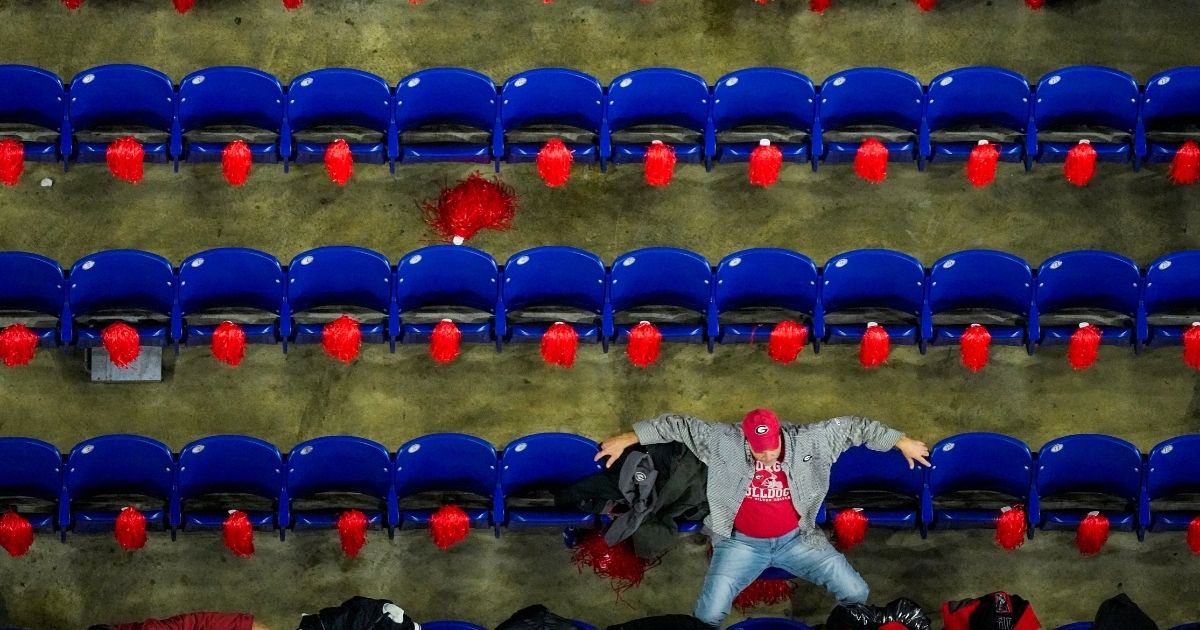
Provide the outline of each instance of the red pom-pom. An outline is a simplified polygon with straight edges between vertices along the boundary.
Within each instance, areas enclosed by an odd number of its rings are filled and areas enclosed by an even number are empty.
[[[551,138],[539,151],[536,162],[539,175],[548,187],[559,187],[565,185],[570,178],[573,155],[569,148],[558,138]]]
[[[243,360],[246,341],[246,335],[241,326],[230,321],[222,321],[213,333],[211,345],[212,355],[218,360],[236,368]]]
[[[179,14],[187,14],[193,7],[195,3],[195,0],[173,0],[174,7]]]
[[[343,551],[348,558],[355,558],[366,543],[366,531],[369,524],[369,520],[364,513],[355,509],[343,512],[338,518],[336,524]]]
[[[456,505],[444,505],[431,515],[430,522],[430,532],[435,545],[440,549],[444,551],[467,538],[470,530],[470,520],[466,512]]]
[[[568,368],[572,367],[575,360],[578,342],[578,332],[570,325],[563,322],[554,322],[543,335],[541,341],[541,355],[546,363]]]
[[[768,350],[769,357],[776,362],[783,364],[788,364],[794,361],[803,349],[807,341],[808,331],[807,327],[790,320],[783,320],[776,324],[769,337]]]
[[[655,325],[647,321],[642,321],[631,329],[628,335],[628,341],[626,349],[628,358],[632,364],[640,368],[646,368],[656,363],[659,357],[662,335]]]
[[[645,183],[653,187],[665,187],[669,185],[673,176],[676,161],[676,157],[673,147],[658,140],[654,140],[647,149],[644,156],[644,177]]]
[[[936,8],[937,0],[916,0],[916,3],[920,10],[924,12],[929,12]]]
[[[1185,364],[1194,369],[1200,370],[1200,322],[1193,322],[1183,334],[1182,339],[1184,350],[1184,360]]]
[[[830,7],[832,0],[810,0],[810,10],[819,14],[822,14]]]
[[[644,578],[645,571],[656,564],[640,558],[634,553],[631,540],[626,539],[611,547],[606,542],[602,533],[598,531],[590,531],[582,537],[572,554],[572,560],[581,572],[584,566],[591,567],[596,575],[612,580],[613,589],[619,594],[640,584]]]
[[[1193,140],[1189,139],[1180,146],[1173,158],[1169,173],[1170,180],[1175,184],[1190,185],[1200,181],[1200,146]]]
[[[18,557],[24,555],[32,545],[34,538],[33,528],[29,521],[14,511],[8,511],[0,519],[0,546],[8,552],[11,557]]]
[[[1064,176],[1069,183],[1081,187],[1086,186],[1094,176],[1096,167],[1097,155],[1089,140],[1082,140],[1068,152],[1064,166]]]
[[[137,550],[143,548],[147,540],[145,516],[134,507],[128,506],[123,508],[117,517],[114,530],[115,537],[120,546],[127,551]]]
[[[343,139],[339,138],[327,146],[324,155],[325,169],[330,180],[340,186],[345,186],[352,176],[354,160],[348,143]]]
[[[435,327],[431,335],[429,351],[431,356],[436,363],[445,365],[453,361],[459,356],[462,336],[461,332],[451,319],[442,319]]]
[[[989,359],[989,347],[991,340],[991,336],[987,329],[982,324],[972,323],[963,333],[960,337],[960,352],[962,364],[973,373],[977,373],[985,367]]]
[[[290,10],[289,11],[298,9],[303,6],[303,0],[282,0],[282,3],[286,10]]]
[[[246,513],[236,510],[231,510],[223,523],[223,536],[225,546],[236,556],[242,558],[248,558],[254,555],[255,549],[253,539],[254,534],[253,527]]]
[[[361,344],[361,330],[357,321],[345,314],[325,324],[322,331],[322,345],[325,352],[331,357],[344,363],[350,363],[359,355]]]
[[[134,184],[139,183],[143,178],[144,149],[141,143],[132,136],[123,136],[112,142],[106,150],[106,161],[111,174],[118,179]]]
[[[140,338],[136,329],[123,322],[118,321],[110,324],[104,328],[101,334],[103,346],[110,356],[110,360],[117,368],[127,368],[140,356]]]
[[[483,229],[506,230],[512,227],[511,223],[518,208],[518,201],[514,190],[497,179],[487,180],[476,171],[453,187],[443,189],[436,200],[424,202],[422,206],[426,221],[445,239],[461,244]]]
[[[855,172],[862,179],[875,184],[883,182],[887,176],[887,168],[889,152],[886,146],[876,138],[871,137],[864,141],[857,150],[854,163]]]
[[[1073,369],[1077,371],[1088,369],[1096,362],[1102,335],[1098,327],[1085,322],[1080,324],[1078,329],[1072,335],[1068,349],[1068,360]]]
[[[751,154],[749,162],[749,180],[751,185],[763,187],[769,187],[777,183],[783,160],[782,152],[767,139],[763,139]]]
[[[1190,521],[1186,538],[1189,549],[1193,554],[1200,555],[1200,516],[1196,516]]]
[[[12,139],[2,139],[0,143],[0,182],[9,187],[16,186],[19,181],[24,169],[24,152],[23,145],[20,141]]]
[[[84,0],[62,0],[63,5],[67,7],[70,10],[75,10],[79,8],[82,4]]]
[[[1008,551],[1016,550],[1023,545],[1026,539],[1027,529],[1026,515],[1023,506],[1002,507],[1000,515],[996,518],[996,530],[995,539],[1002,548]]]
[[[869,322],[860,342],[859,357],[861,365],[865,368],[872,369],[886,363],[890,352],[890,338],[884,327],[874,322]]]
[[[243,140],[236,140],[226,145],[222,152],[222,172],[225,179],[231,186],[240,187],[245,184],[252,169],[252,155],[248,145]]]
[[[1076,544],[1080,553],[1085,556],[1095,555],[1102,549],[1108,538],[1110,527],[1109,520],[1097,511],[1093,511],[1088,513],[1078,527],[1076,539]]]
[[[38,343],[38,336],[21,323],[14,323],[4,328],[0,333],[0,354],[6,367],[14,367],[27,365],[35,356]]]
[[[846,551],[852,549],[863,542],[870,522],[860,507],[852,509],[844,509],[838,512],[833,521],[833,527],[835,535],[835,545],[839,550]]]
[[[967,178],[974,187],[979,188],[985,187],[991,184],[995,178],[1000,155],[997,146],[985,140],[980,140],[970,153],[966,167]]]
[[[1034,10],[1040,10],[1044,6],[1045,0],[1025,0],[1026,5],[1030,8]]]
[[[733,607],[742,612],[759,606],[780,604],[790,600],[796,588],[795,584],[789,580],[781,579],[764,579],[760,578],[755,580],[738,594],[733,601]]]

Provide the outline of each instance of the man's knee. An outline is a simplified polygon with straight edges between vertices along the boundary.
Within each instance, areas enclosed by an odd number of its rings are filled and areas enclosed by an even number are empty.
[[[736,594],[732,579],[723,576],[709,575],[694,608],[693,615],[705,624],[718,629],[732,607],[732,602]]]
[[[868,601],[870,592],[867,584],[860,576],[855,576],[855,580],[849,580],[841,586],[840,592],[838,594],[840,604],[864,604]]]

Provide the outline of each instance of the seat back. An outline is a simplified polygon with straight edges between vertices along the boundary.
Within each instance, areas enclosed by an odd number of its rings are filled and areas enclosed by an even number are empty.
[[[393,298],[390,261],[381,254],[364,248],[349,246],[327,246],[306,251],[293,258],[287,269],[288,288],[286,297],[293,314],[319,306],[347,305],[371,309],[384,313],[390,313]]]
[[[405,255],[399,262],[397,268],[397,300],[401,312],[431,306],[465,306],[491,313],[495,311],[498,289],[499,270],[493,258],[485,252],[469,247],[449,245],[435,245],[416,250]]]
[[[1068,492],[1081,492],[1100,493],[1135,501],[1140,495],[1142,474],[1141,469],[1142,457],[1138,449],[1128,442],[1111,436],[1091,434],[1078,434],[1052,440],[1043,447],[1038,455],[1036,481],[1039,496],[1043,498]]]
[[[393,468],[391,458],[387,450],[381,444],[359,437],[338,435],[319,437],[296,445],[287,457],[287,474],[286,483],[290,499],[300,499],[324,492],[353,492],[383,499],[388,497],[391,489]]]
[[[1165,255],[1151,263],[1146,270],[1142,298],[1144,307],[1147,314],[1186,309],[1200,310],[1200,250],[1190,250]]]
[[[1186,66],[1166,70],[1151,77],[1145,86],[1141,114],[1144,125],[1148,131],[1175,124],[1200,124],[1200,66]]]
[[[738,70],[721,77],[714,86],[712,114],[714,127],[717,132],[744,125],[775,125],[808,131],[812,130],[816,109],[816,92],[811,80],[800,73],[787,69],[768,67],[757,67]]]
[[[494,446],[478,437],[457,433],[438,433],[427,435],[411,440],[400,447],[396,455],[395,486],[399,498],[430,491],[456,491],[467,492],[485,497],[492,497],[496,487],[498,464],[497,452]]]
[[[854,491],[885,491],[916,499],[921,496],[924,485],[924,471],[920,466],[910,469],[904,457],[899,451],[894,449],[884,452],[874,451],[864,447],[852,447],[840,455],[834,464],[831,471],[829,490],[830,495]]]
[[[616,312],[645,305],[668,305],[691,309],[706,314],[711,298],[711,284],[712,270],[705,258],[691,251],[667,247],[651,247],[622,254],[615,259],[611,271],[609,288],[611,307]]]
[[[216,435],[202,438],[192,442],[183,448],[179,455],[178,497],[183,501],[212,493],[244,493],[271,498],[278,498],[283,488],[285,476],[282,455],[274,445],[253,437],[237,435]]]
[[[23,252],[0,252],[0,310],[27,310],[57,316],[62,313],[65,281],[63,271],[57,262],[41,255]]]
[[[244,248],[219,248],[202,251],[186,258],[180,265],[178,301],[183,316],[208,309],[232,307],[257,309],[278,314],[281,310],[284,293],[284,271],[276,258],[261,251]]]
[[[0,496],[26,496],[48,500],[58,500],[63,486],[62,457],[57,448],[50,444],[36,439],[20,437],[0,437]]]
[[[924,101],[924,88],[912,75],[888,68],[865,67],[846,70],[829,77],[822,85],[819,94],[820,102],[818,112],[821,128],[827,132],[848,126],[863,124],[884,124],[918,133],[921,121]]]
[[[1133,133],[1137,122],[1140,93],[1137,83],[1129,74],[1115,69],[1097,66],[1073,66],[1052,71],[1041,78],[1036,87],[1035,94],[1034,119],[1037,130],[1046,130],[1065,125],[1087,124],[1108,126]]]
[[[812,260],[801,254],[789,250],[777,248],[757,248],[744,250],[730,254],[720,261],[716,268],[713,301],[716,312],[721,313],[746,307],[773,306],[813,314],[818,300],[818,271]]]
[[[603,469],[594,459],[599,450],[598,443],[578,435],[563,433],[539,433],[516,439],[505,447],[500,458],[500,488],[506,497],[531,489],[554,490],[564,488]]]
[[[506,309],[511,311],[536,306],[568,306],[600,314],[603,310],[605,295],[605,269],[603,261],[597,255],[577,248],[561,246],[544,246],[529,249],[519,252],[510,257],[503,268],[502,299]]]
[[[1031,268],[1024,260],[1008,253],[991,250],[965,250],[942,257],[931,268],[929,279],[929,306],[933,314],[963,308],[989,308],[1029,316],[1033,295],[1033,280]]]
[[[174,476],[174,463],[172,453],[161,442],[142,436],[118,434],[93,437],[80,443],[73,448],[68,457],[64,485],[69,497],[76,498],[105,494],[141,494],[165,499],[171,496]]]
[[[326,68],[308,72],[294,78],[287,90],[287,117],[291,131],[300,131],[321,125],[353,125],[384,132],[388,131],[393,119],[393,97],[388,83],[378,76],[360,70],[347,68]]]
[[[97,252],[78,260],[70,270],[68,296],[71,313],[76,317],[110,309],[142,310],[169,315],[174,303],[174,271],[169,261],[159,255],[139,250],[120,249]]]
[[[966,125],[982,125],[1022,131],[1027,130],[1030,114],[1030,86],[1024,77],[1010,70],[995,67],[978,66],[960,68],[940,74],[930,83],[927,92],[926,119],[928,128],[933,131]]]
[[[110,125],[138,125],[160,130],[171,130],[175,116],[175,95],[172,80],[160,71],[144,66],[128,64],[113,64],[95,67],[81,72],[72,80],[69,90],[70,102],[69,113],[72,126],[75,131]]]
[[[822,272],[822,287],[821,300],[826,314],[846,309],[864,307],[885,307],[915,314],[920,314],[924,297],[924,269],[919,261],[907,254],[890,250],[876,249],[862,249],[836,255],[827,262]]]
[[[1059,254],[1047,259],[1040,267],[1037,276],[1036,301],[1039,313],[1045,314],[1067,308],[1079,307],[1102,308],[1134,316],[1138,309],[1141,282],[1139,269],[1133,261],[1123,256],[1104,251],[1082,250]]]
[[[29,124],[60,131],[67,111],[66,95],[61,79],[56,75],[43,69],[24,65],[9,64],[0,66],[0,122]]]
[[[599,133],[603,121],[604,101],[603,87],[594,77],[578,71],[564,68],[536,68],[517,74],[507,80],[501,90],[501,121],[504,130],[512,130],[535,124],[564,124]]]
[[[283,87],[276,77],[258,69],[232,66],[219,66],[198,70],[184,77],[179,86],[179,116],[181,131],[186,132],[214,125],[247,125],[275,132],[281,132],[285,109]]]
[[[932,465],[929,475],[930,492],[934,498],[962,490],[990,491],[1002,493],[1023,499],[1028,498],[1033,478],[1033,457],[1031,451],[1023,442],[1001,434],[980,432],[960,434],[943,439],[932,448],[930,460]]]
[[[812,630],[811,626],[800,622],[785,618],[775,618],[762,617],[758,618],[749,618],[733,625],[729,626],[728,630]]]
[[[1200,493],[1200,434],[1188,434],[1168,439],[1155,446],[1149,453],[1147,479],[1147,493],[1150,501],[1182,493]]]
[[[453,124],[464,125],[492,131],[495,126],[497,114],[497,88],[490,78],[476,71],[462,68],[429,68],[410,75],[399,82],[396,87],[396,121],[398,130],[402,131],[432,124]]]
[[[673,125],[699,131],[706,130],[709,117],[709,88],[704,79],[697,75],[673,68],[644,68],[623,74],[615,78],[608,88],[607,120],[611,130],[616,131],[643,124],[660,124]]]

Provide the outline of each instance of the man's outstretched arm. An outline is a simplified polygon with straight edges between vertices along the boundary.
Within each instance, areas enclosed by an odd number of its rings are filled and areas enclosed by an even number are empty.
[[[929,450],[925,443],[908,437],[902,433],[877,421],[858,416],[843,416],[810,426],[823,433],[832,456],[835,458],[849,448],[864,445],[873,450],[886,451],[894,447],[904,455],[911,469],[918,463],[928,467]]]
[[[703,462],[707,463],[710,450],[709,443],[712,425],[702,420],[689,416],[667,413],[650,420],[635,423],[632,431],[609,437],[600,444],[600,451],[595,458],[597,462],[607,457],[606,467],[611,466],[627,448],[639,444],[649,445],[675,441],[683,443],[690,450]]]

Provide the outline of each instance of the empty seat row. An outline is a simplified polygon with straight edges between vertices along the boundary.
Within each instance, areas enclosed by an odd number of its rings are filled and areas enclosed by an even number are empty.
[[[0,136],[22,139],[28,160],[103,161],[108,143],[127,134],[142,141],[147,161],[217,161],[228,142],[244,140],[258,161],[321,161],[327,143],[345,138],[356,160],[377,163],[455,161],[488,163],[531,161],[549,138],[562,138],[579,162],[639,162],[652,139],[669,143],[682,161],[711,163],[745,161],[762,138],[773,141],[790,162],[851,162],[861,142],[872,136],[886,143],[892,161],[963,160],[980,139],[999,144],[1001,159],[1019,162],[1063,161],[1067,151],[1081,140],[1090,140],[1102,160],[1122,162],[1169,161],[1185,140],[1200,140],[1200,66],[1178,67],[1154,75],[1143,88],[1126,72],[1098,66],[1072,66],[1049,72],[1033,87],[1018,73],[995,67],[966,67],[942,73],[926,87],[910,74],[887,68],[853,68],[832,75],[819,87],[797,71],[767,67],[738,69],[710,85],[698,75],[672,68],[645,68],[617,76],[606,89],[596,78],[568,68],[538,68],[519,73],[497,87],[490,78],[467,68],[429,68],[391,84],[376,75],[349,68],[322,68],[295,77],[287,88],[273,76],[258,69],[222,66],[193,71],[177,85],[164,73],[144,66],[117,64],[83,70],[67,86],[53,73],[32,66],[0,65]]]
[[[1200,316],[1200,249],[1164,255],[1142,270],[1131,259],[1109,252],[1086,250],[1052,255],[1036,271],[1015,255],[991,250],[968,250],[943,256],[927,269],[915,257],[891,250],[865,249],[836,254],[821,268],[803,254],[778,248],[755,248],[729,254],[714,267],[700,254],[677,248],[651,247],[618,255],[608,267],[596,254],[566,246],[537,247],[513,254],[501,268],[488,253],[465,246],[433,245],[402,255],[395,266],[382,253],[351,246],[325,246],[298,254],[286,268],[272,255],[246,248],[214,248],[187,257],[177,269],[164,257],[140,250],[108,250],[82,257],[66,273],[54,260],[27,252],[0,252],[0,324],[21,323],[38,335],[42,346],[99,347],[102,328],[118,319],[136,328],[144,346],[207,345],[221,321],[241,324],[250,343],[318,343],[325,324],[344,314],[356,319],[367,342],[426,343],[439,320],[452,318],[467,342],[502,344],[538,340],[558,320],[575,327],[581,341],[604,345],[623,340],[640,320],[655,323],[665,340],[708,344],[765,341],[774,325],[786,318],[808,326],[812,344],[857,342],[871,321],[884,326],[894,344],[955,344],[970,324],[985,324],[994,344],[1025,345],[1031,354],[1039,344],[1066,343],[1081,322],[1098,326],[1104,343],[1135,346],[1175,344]]]

